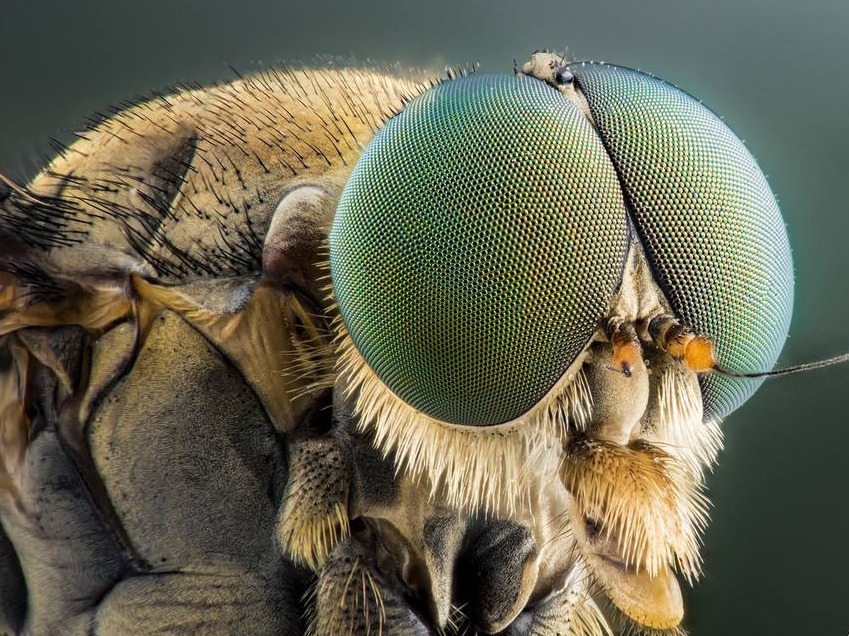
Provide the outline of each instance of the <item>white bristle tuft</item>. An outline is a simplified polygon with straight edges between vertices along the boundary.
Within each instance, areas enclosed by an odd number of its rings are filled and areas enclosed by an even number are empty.
[[[396,395],[385,385],[362,357],[341,322],[337,319],[338,375],[345,383],[348,394],[354,398],[360,431],[371,432],[375,446],[387,456],[394,453],[397,470],[406,472],[429,487],[432,497],[441,497],[449,506],[465,511],[490,515],[510,515],[528,500],[533,486],[524,475],[548,473],[556,476],[564,442],[568,440],[567,426],[579,429],[586,427],[591,415],[591,398],[588,384],[578,361],[572,368],[578,370],[567,375],[530,411],[520,418],[501,425],[485,427],[462,426],[439,421],[415,409]]]

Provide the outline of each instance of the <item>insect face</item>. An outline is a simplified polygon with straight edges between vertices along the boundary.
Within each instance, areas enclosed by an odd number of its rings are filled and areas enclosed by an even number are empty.
[[[773,366],[788,331],[793,295],[789,245],[777,204],[753,158],[733,133],[706,107],[676,87],[639,71],[597,63],[554,64],[538,53],[520,76],[476,75],[440,84],[412,102],[376,135],[353,171],[341,198],[330,238],[330,262],[343,351],[340,368],[361,415],[361,426],[401,465],[460,508],[507,514],[535,502],[548,475],[558,474],[574,502],[571,511],[579,552],[616,606],[641,624],[669,628],[680,620],[680,593],[670,572],[677,567],[689,580],[699,575],[699,535],[707,519],[701,476],[722,444],[717,423],[752,395],[760,380],[710,374],[713,368],[759,370]]]

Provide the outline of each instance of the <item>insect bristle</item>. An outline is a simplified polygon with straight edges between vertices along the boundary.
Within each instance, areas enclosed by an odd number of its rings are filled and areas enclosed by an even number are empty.
[[[578,510],[587,518],[598,520],[606,537],[615,539],[625,566],[645,570],[654,577],[664,567],[675,565],[689,581],[697,580],[701,570],[700,535],[707,523],[707,500],[702,493],[700,481],[674,457],[654,446],[638,441],[628,446],[577,436],[565,446],[566,457],[561,466],[561,478],[573,497]]]
[[[355,401],[359,430],[372,435],[374,445],[387,456],[394,455],[396,470],[406,472],[430,489],[431,496],[441,498],[454,508],[488,515],[513,514],[519,505],[531,500],[531,492],[540,485],[529,480],[529,476],[544,474],[546,465],[553,474],[560,460],[561,449],[569,428],[580,428],[591,412],[591,398],[578,363],[575,373],[565,375],[559,384],[530,411],[517,420],[495,427],[475,427],[444,423],[416,410],[392,392],[371,368],[356,348],[340,319],[333,323],[338,333],[338,374],[349,397]]]

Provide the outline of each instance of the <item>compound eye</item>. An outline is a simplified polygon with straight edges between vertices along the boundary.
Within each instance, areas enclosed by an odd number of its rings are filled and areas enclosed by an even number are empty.
[[[530,410],[552,389],[591,339],[621,279],[629,236],[623,197],[613,165],[587,118],[568,100],[546,83],[526,76],[475,75],[437,85],[414,100],[378,132],[357,163],[342,194],[330,237],[330,264],[334,291],[343,323],[362,358],[391,392],[416,410],[444,423],[487,426],[514,420]]]
[[[596,128],[620,174],[634,223],[658,282],[681,321],[714,338],[718,364],[726,368],[744,371],[758,371],[772,368],[787,336],[793,303],[793,278],[791,254],[785,228],[777,203],[760,169],[746,147],[714,113],[686,93],[655,77],[625,68],[595,63],[574,63],[569,66],[588,103]],[[701,378],[705,418],[721,418],[737,408],[756,390],[762,380],[720,377],[711,373]]]

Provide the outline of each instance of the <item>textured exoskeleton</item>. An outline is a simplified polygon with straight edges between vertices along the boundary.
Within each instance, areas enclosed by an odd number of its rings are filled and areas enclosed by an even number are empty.
[[[704,374],[720,366],[772,365],[789,323],[789,253],[778,213],[755,164],[693,99],[654,78],[618,67],[566,65],[556,55],[536,54],[518,77],[434,79],[358,69],[268,71],[209,89],[189,88],[139,104],[95,125],[25,187],[4,179],[0,211],[0,634],[421,634],[598,635],[612,632],[680,635],[683,605],[675,568],[692,580],[699,573],[699,535],[706,518],[701,474],[720,448],[719,421],[757,388],[755,381]],[[715,211],[718,223],[774,250],[764,257],[781,266],[767,272],[744,245],[701,293],[673,254],[696,253],[698,281],[713,272],[711,233],[700,240],[699,226]],[[644,128],[657,89],[670,101],[664,162],[629,143]],[[706,129],[722,141],[715,167],[708,184],[687,182],[686,145]],[[744,184],[757,183],[738,223],[710,188],[733,182],[745,163]],[[546,270],[540,244],[585,278],[579,287],[564,287],[557,265]],[[737,310],[767,330],[743,339],[728,331]],[[691,225],[674,220],[680,197],[702,197]],[[493,125],[474,130],[463,120],[476,110],[499,113]],[[471,231],[451,214],[481,208],[485,219]],[[735,292],[742,257],[744,270],[762,287]],[[629,89],[647,100],[629,119]],[[489,232],[494,217],[515,225],[505,233]],[[432,254],[447,256],[444,270],[428,270]],[[589,242],[599,247],[587,260],[575,257]],[[666,180],[640,178],[650,167]],[[532,197],[515,198],[530,182]],[[774,306],[760,302],[765,287]]]

